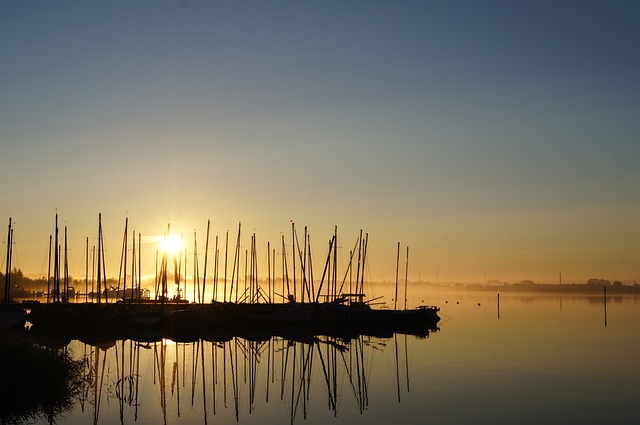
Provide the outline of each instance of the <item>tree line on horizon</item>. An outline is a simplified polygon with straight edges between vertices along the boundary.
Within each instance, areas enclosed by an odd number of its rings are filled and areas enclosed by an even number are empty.
[[[640,293],[640,284],[636,283],[627,286],[618,280],[612,281],[600,278],[590,278],[584,283],[549,284],[539,283],[526,279],[516,283],[510,283],[491,280],[484,284],[467,284],[457,283],[447,286],[458,289],[486,291],[499,289],[505,291],[538,292],[601,292],[605,289],[611,292],[627,292]],[[28,277],[18,268],[14,268],[10,273],[11,298],[26,298],[46,294],[48,285],[46,276],[35,278]],[[85,279],[75,279],[69,276],[69,286],[84,290]],[[106,287],[118,287],[118,279],[111,277],[106,280]],[[3,286],[5,282],[5,274],[0,271],[0,282]],[[430,285],[442,286],[438,284],[425,282]]]
[[[464,285],[464,289],[491,290],[498,289],[510,291],[553,292],[601,292],[605,289],[612,292],[640,292],[640,284],[634,282],[632,285],[626,285],[620,281],[616,280],[612,282],[610,280],[599,278],[590,278],[584,283],[555,283],[551,284],[537,283],[531,280],[522,280],[516,283],[510,283],[495,281],[489,281],[485,284],[472,284]]]

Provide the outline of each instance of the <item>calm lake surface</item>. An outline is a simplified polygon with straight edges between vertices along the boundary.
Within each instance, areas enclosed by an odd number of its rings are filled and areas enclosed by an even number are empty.
[[[132,424],[205,424],[214,423],[263,424],[267,423],[334,424],[505,424],[522,423],[567,424],[638,423],[640,392],[640,296],[607,296],[606,310],[603,295],[501,293],[499,307],[497,293],[435,292],[412,288],[409,308],[423,302],[441,307],[440,327],[427,338],[399,335],[384,339],[366,337],[345,341],[320,336],[315,342],[292,342],[277,338],[259,342],[236,339],[226,342],[199,341],[185,343],[166,340],[154,343],[142,343],[126,340],[96,348],[74,340],[68,347],[75,357],[85,361],[85,388],[73,409],[55,418],[58,424]]]

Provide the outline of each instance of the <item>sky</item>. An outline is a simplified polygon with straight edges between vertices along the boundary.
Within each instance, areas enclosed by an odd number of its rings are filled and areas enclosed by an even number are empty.
[[[228,230],[232,242],[242,222],[242,247],[248,250],[253,233],[261,256],[266,256],[268,242],[279,249],[283,235],[290,247],[292,220],[301,234],[307,225],[318,269],[322,267],[334,226],[338,226],[340,256],[344,264],[362,229],[369,235],[368,274],[374,280],[395,280],[397,245],[400,241],[403,263],[409,246],[409,279],[434,282],[516,282],[526,279],[542,282],[584,283],[588,278],[603,278],[631,284],[640,276],[640,59],[640,3],[633,1],[240,1],[13,1],[0,2],[0,221],[14,220],[13,264],[29,274],[46,275],[49,241],[58,213],[61,239],[67,225],[70,274],[84,277],[86,244],[97,245],[99,213],[102,217],[109,275],[117,275],[126,217],[131,231],[142,233],[145,268],[153,269],[155,247],[150,240],[167,230],[182,237],[189,251],[196,231],[200,256],[204,250],[207,220],[211,220],[210,254],[217,234],[221,246]],[[6,226],[1,250],[6,253]]]

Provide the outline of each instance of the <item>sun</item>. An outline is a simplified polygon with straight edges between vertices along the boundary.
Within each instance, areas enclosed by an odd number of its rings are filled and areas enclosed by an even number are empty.
[[[160,243],[160,250],[167,253],[167,254],[174,255],[178,254],[181,250],[183,246],[182,240],[176,235],[169,235],[163,239]]]

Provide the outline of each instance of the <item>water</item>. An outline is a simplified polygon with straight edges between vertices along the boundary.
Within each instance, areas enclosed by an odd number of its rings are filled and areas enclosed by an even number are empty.
[[[277,338],[264,341],[233,340],[225,342],[200,341],[180,343],[167,340],[149,344],[118,340],[111,346],[93,347],[74,341],[68,347],[78,359],[85,359],[83,394],[72,409],[55,419],[60,424],[112,423],[167,424],[217,423],[378,424],[408,423],[453,424],[471,423],[501,424],[526,423],[565,424],[637,423],[637,402],[640,398],[640,305],[638,296],[607,296],[606,312],[602,295],[557,295],[501,294],[499,307],[496,293],[432,292],[421,294],[416,290],[410,304],[424,300],[441,307],[440,329],[425,338],[401,335],[386,339],[363,337],[347,341],[321,337],[314,342],[292,342]]]

